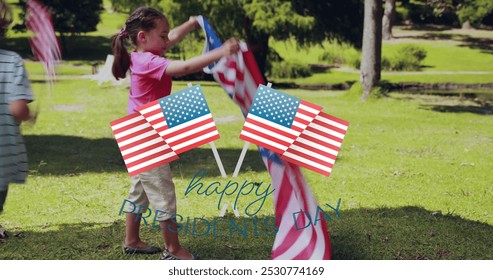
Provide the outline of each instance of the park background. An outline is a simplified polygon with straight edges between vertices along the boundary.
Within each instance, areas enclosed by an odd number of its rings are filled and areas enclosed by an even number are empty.
[[[332,14],[353,15],[332,28],[321,44],[308,44],[319,39],[310,37],[313,32],[307,29],[296,34],[284,34],[268,37],[270,51],[263,70],[274,88],[323,106],[325,112],[351,122],[332,174],[328,178],[304,169],[304,174],[321,207],[329,214],[333,213],[325,204],[336,205],[341,198],[340,217],[327,220],[334,259],[493,259],[493,153],[492,105],[493,101],[493,35],[491,28],[491,11],[479,20],[463,21],[463,10],[438,5],[445,1],[397,1],[397,16],[392,39],[383,41],[382,80],[363,102],[358,68],[361,62],[360,40],[362,35],[351,28],[362,24],[363,1],[347,1],[359,7],[353,11],[341,4]],[[92,73],[95,63],[102,67],[107,55],[111,53],[111,37],[123,24],[131,7],[114,5],[105,0],[95,31],[64,33],[63,46],[64,58],[59,67],[53,93],[48,93],[42,66],[33,60],[27,39],[29,32],[11,30],[1,47],[23,55],[37,101],[31,105],[40,112],[36,125],[24,124],[22,128],[28,151],[30,168],[26,185],[12,185],[0,224],[16,235],[0,245],[0,259],[153,259],[157,257],[124,255],[121,249],[124,236],[124,217],[117,215],[129,189],[129,177],[108,123],[125,115],[129,83],[107,82],[99,85]],[[269,259],[274,236],[253,233],[251,219],[242,214],[248,203],[256,199],[255,194],[239,199],[240,219],[228,212],[226,218],[248,225],[247,238],[223,223],[218,232],[225,236],[181,234],[182,243],[204,259]],[[217,198],[184,193],[195,172],[203,168],[208,172],[203,181],[227,183],[230,179],[222,179],[208,145],[183,154],[172,166],[178,199],[178,213],[184,217],[213,219],[218,217]],[[221,137],[216,144],[228,174],[232,173],[243,144],[238,135],[244,122],[241,112],[218,85],[203,75],[184,77],[202,85]],[[239,20],[217,11],[217,1],[181,1],[148,1],[168,14],[173,25],[187,20],[189,15],[202,14],[210,20],[221,38],[233,35]],[[262,30],[280,31],[275,21],[282,21],[282,16],[269,18],[268,10],[280,16],[284,11],[295,21],[284,25],[302,30],[306,22],[286,11],[287,1],[250,1],[223,1],[222,7],[239,9],[239,3],[249,3],[244,14],[265,23]],[[237,181],[270,182],[270,178],[255,148],[251,145]],[[200,54],[203,42],[202,33],[197,31],[168,55],[173,58],[185,58]],[[143,239],[151,244],[162,245],[160,232],[143,225]],[[274,215],[272,200],[270,196],[256,217],[262,219]],[[15,24],[22,24],[20,1],[8,1],[14,9]],[[174,81],[173,92],[186,88],[188,81]],[[464,1],[487,6],[487,1]],[[90,7],[96,1],[77,1]],[[112,1],[125,4],[144,1]],[[222,201],[233,203],[232,197]]]

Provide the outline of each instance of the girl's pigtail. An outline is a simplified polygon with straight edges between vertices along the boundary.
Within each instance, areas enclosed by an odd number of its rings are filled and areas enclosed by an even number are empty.
[[[122,28],[118,34],[113,37],[113,45],[112,43],[114,57],[114,61],[112,67],[112,71],[113,75],[117,80],[121,78],[122,79],[126,77],[126,74],[130,66],[130,57],[127,50],[125,46],[125,40],[128,39],[128,35],[125,29],[126,28]]]

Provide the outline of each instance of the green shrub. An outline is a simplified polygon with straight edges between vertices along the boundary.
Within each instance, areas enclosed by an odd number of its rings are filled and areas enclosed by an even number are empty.
[[[421,70],[421,63],[426,57],[427,53],[425,49],[417,45],[411,44],[403,45],[397,49],[395,54],[390,58],[386,57],[382,57],[382,69],[389,71],[416,71]]]
[[[361,63],[361,53],[360,53],[357,55],[351,56],[347,59],[345,64],[350,67],[356,69],[360,69]]]
[[[272,63],[270,71],[270,76],[274,78],[299,78],[308,77],[312,75],[311,70],[309,65],[296,61],[283,61],[277,62]]]
[[[320,55],[319,60],[329,64],[336,65],[340,65],[344,63],[344,58],[342,54],[343,53],[334,53],[330,51],[325,51]]]
[[[352,46],[350,44],[344,43],[331,42],[328,46],[324,44],[324,51],[319,57],[319,61],[332,65],[346,65],[346,66],[358,69],[360,64],[361,58],[361,52],[357,50]]]

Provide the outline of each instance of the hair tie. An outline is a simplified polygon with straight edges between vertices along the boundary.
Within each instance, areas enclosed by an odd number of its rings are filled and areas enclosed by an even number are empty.
[[[128,34],[125,28],[124,27],[120,29],[118,36],[121,38],[126,39],[128,38]]]

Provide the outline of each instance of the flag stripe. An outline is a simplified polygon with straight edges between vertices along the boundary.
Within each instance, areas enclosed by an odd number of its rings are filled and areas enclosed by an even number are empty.
[[[182,149],[183,144],[184,145],[192,145],[194,140],[197,141],[201,141],[204,139],[205,135],[210,135],[208,134],[212,132],[214,133],[210,134],[211,135],[219,135],[217,131],[217,130],[213,123],[210,127],[205,126],[197,128],[193,133],[185,137],[182,135],[177,136],[177,137],[181,137],[175,141],[172,140],[175,140],[170,138],[169,143],[173,143],[173,146],[177,149]],[[213,136],[214,139],[215,140],[219,139],[219,136],[217,137]]]
[[[298,165],[319,173],[326,176],[329,176],[332,169],[329,167],[319,164],[314,161],[310,161],[310,159],[305,154],[299,153],[301,156],[295,154],[291,152],[285,152],[281,157],[281,158]]]
[[[116,140],[130,176],[134,176],[148,170],[177,159],[178,157],[174,151],[169,146],[150,125],[145,120],[143,116],[139,113],[135,113],[110,122]]]
[[[132,158],[133,159],[126,162],[128,162],[127,167],[131,169],[141,165],[142,164],[146,165],[147,164],[168,159],[175,156],[172,152],[171,154],[169,148],[160,147],[152,150],[150,150],[144,153],[140,153],[139,156]]]
[[[240,135],[240,138],[245,141],[255,144],[260,143],[266,148],[272,151],[277,153],[281,153],[285,151],[285,146],[280,145],[278,142],[271,141],[264,138],[260,140],[259,134],[253,134],[247,131],[248,130],[243,130]]]
[[[329,176],[346,132],[348,123],[334,123],[332,116],[325,113],[321,112],[307,128],[286,151],[281,157],[290,162],[304,167],[324,175]],[[346,130],[340,129],[345,128]]]
[[[267,120],[260,121],[257,117],[252,116],[246,120],[244,126],[245,129],[250,128],[252,133],[257,131],[261,134],[269,135],[273,140],[277,139],[281,142],[285,142],[288,145],[296,139],[296,135],[293,131],[277,125]]]
[[[177,148],[176,153],[179,154],[187,151],[195,147],[201,146],[216,140],[219,139],[219,135],[217,131],[218,130],[211,132],[201,137],[196,139],[192,142],[193,141],[189,141],[190,143],[185,142],[180,145],[177,145],[176,150]]]

